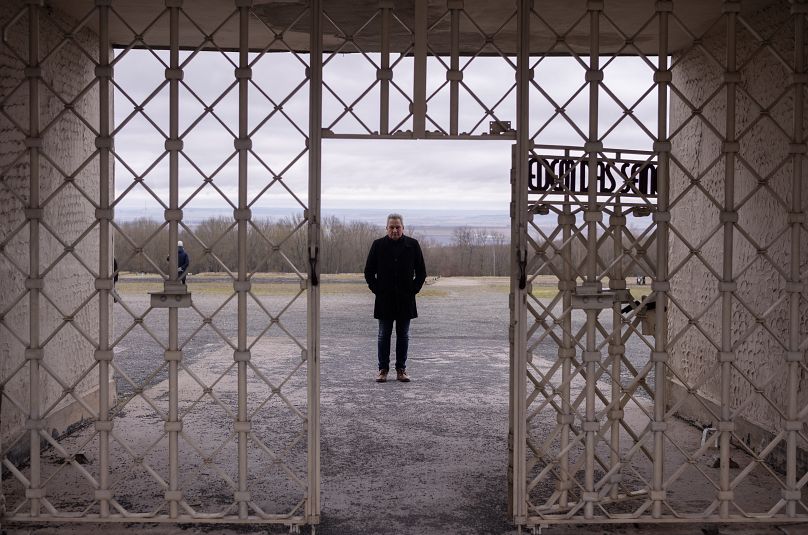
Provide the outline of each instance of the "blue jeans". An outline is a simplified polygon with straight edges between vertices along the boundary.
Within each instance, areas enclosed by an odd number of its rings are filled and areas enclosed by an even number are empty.
[[[389,370],[389,366],[391,349],[391,339],[394,321],[396,329],[396,356],[395,369],[405,369],[408,349],[410,319],[379,319],[378,344],[378,365],[380,370]]]

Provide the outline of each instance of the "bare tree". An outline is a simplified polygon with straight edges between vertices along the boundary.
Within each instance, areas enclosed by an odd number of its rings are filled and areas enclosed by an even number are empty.
[[[451,245],[442,245],[415,231],[412,235],[419,240],[431,275],[507,275],[509,271],[510,252],[508,240],[499,232],[465,226],[453,229]],[[247,228],[247,269],[252,272],[307,272],[309,261],[307,242],[308,228],[302,214],[293,214],[285,217],[253,219]],[[319,264],[321,273],[361,273],[371,243],[385,232],[380,225],[357,220],[346,220],[331,216],[322,219]],[[181,227],[179,236],[191,256],[191,273],[233,271],[237,269],[238,253],[237,227],[234,219],[224,216],[212,216],[191,227]],[[115,254],[120,270],[166,274],[165,259],[170,251],[166,222],[142,218],[118,224],[115,240]]]
[[[117,224],[113,235],[114,249],[114,255],[120,271],[127,271],[156,273],[165,267],[161,260],[164,256],[168,246],[167,233],[163,231],[166,223],[147,218],[139,218],[134,220]]]
[[[180,236],[191,259],[190,271],[195,272],[220,272],[228,269],[232,271],[237,269],[237,258],[238,260],[236,233],[236,223],[233,219],[221,216],[204,219],[193,230],[193,234],[184,233]]]

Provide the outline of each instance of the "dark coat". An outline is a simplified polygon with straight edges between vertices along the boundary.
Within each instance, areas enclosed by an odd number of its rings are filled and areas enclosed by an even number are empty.
[[[188,270],[190,261],[189,256],[185,250],[181,245],[178,249],[178,277],[183,277]]]
[[[397,240],[393,240],[386,236],[374,241],[369,252],[364,271],[365,279],[370,289],[375,294],[374,319],[411,319],[417,317],[415,296],[421,289],[427,277],[423,255],[418,241],[405,235]]]

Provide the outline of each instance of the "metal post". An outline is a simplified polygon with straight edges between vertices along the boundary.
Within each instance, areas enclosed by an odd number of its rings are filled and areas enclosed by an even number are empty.
[[[453,0],[448,2],[448,7],[450,11],[451,21],[450,46],[450,70],[446,73],[450,86],[450,135],[458,135],[459,97],[459,86],[462,75],[459,66],[460,32],[460,14],[463,8],[463,0]]]
[[[656,272],[651,289],[656,297],[656,307],[654,351],[651,356],[654,372],[654,395],[653,420],[649,423],[653,437],[653,473],[650,492],[652,516],[658,519],[662,514],[662,508],[665,497],[664,473],[665,455],[664,434],[667,428],[666,415],[667,349],[668,326],[667,317],[667,293],[669,289],[669,262],[668,249],[670,216],[669,207],[670,175],[669,170],[671,144],[668,137],[668,88],[671,78],[668,61],[669,52],[668,45],[669,15],[672,10],[672,1],[658,1],[657,6],[659,37],[658,69],[653,79],[657,84],[657,100],[658,126],[657,139],[654,144],[654,150],[658,155],[658,178],[657,209],[652,216],[656,226],[657,245]]]
[[[413,138],[425,138],[426,122],[426,101],[427,55],[428,9],[427,0],[415,0],[414,41],[414,66],[413,89]]]
[[[530,18],[532,0],[519,0],[517,18],[518,36],[517,63],[517,142],[514,148],[511,209],[512,244],[511,267],[510,367],[511,375],[511,409],[510,420],[512,447],[512,489],[512,512],[514,524],[521,526],[527,523],[527,485],[526,450],[527,400],[526,396],[527,366],[527,294],[526,275],[527,245],[527,185],[529,178],[528,160],[531,142],[529,128]]]
[[[110,205],[110,192],[112,185],[110,154],[112,140],[110,136],[111,118],[110,81],[111,77],[109,27],[109,5],[98,4],[99,27],[99,58],[97,71],[99,96],[99,135],[96,143],[99,151],[99,209],[96,215],[99,220],[99,271],[96,285],[99,299],[99,324],[97,360],[99,364],[99,409],[96,427],[99,434],[99,486],[94,495],[99,501],[101,518],[109,517],[109,501],[112,497],[109,487],[109,436],[112,426],[109,403],[109,368],[113,353],[110,344],[110,318],[111,314],[110,301],[113,279],[110,270],[112,259],[110,232],[110,220],[112,216]]]
[[[26,497],[30,499],[31,517],[39,517],[43,492],[41,486],[40,432],[43,427],[40,412],[40,360],[43,355],[43,350],[40,346],[40,295],[42,287],[39,252],[40,248],[40,219],[42,212],[40,205],[40,149],[42,145],[40,134],[40,86],[41,68],[39,63],[40,11],[40,4],[33,2],[28,5],[29,28],[28,39],[29,50],[27,70],[28,82],[29,129],[27,143],[29,154],[29,203],[26,215],[29,226],[29,275],[26,284],[29,294],[29,346],[26,352],[29,368],[29,417],[26,425],[30,432],[30,488],[26,489]]]
[[[392,78],[392,71],[390,67],[390,44],[391,14],[395,4],[390,0],[383,0],[380,2],[381,16],[381,32],[380,71],[377,75],[380,85],[380,123],[379,134],[384,135],[389,134],[389,106],[390,82]]]
[[[570,472],[570,461],[569,450],[571,426],[574,422],[574,415],[571,402],[571,379],[572,361],[576,354],[575,341],[572,332],[572,296],[576,285],[573,267],[572,240],[575,217],[571,212],[570,197],[565,194],[565,201],[558,219],[561,226],[564,246],[562,251],[563,267],[563,278],[559,283],[559,290],[563,292],[562,345],[558,351],[559,358],[562,359],[562,373],[561,402],[562,414],[558,417],[561,425],[560,448],[562,456],[559,460],[560,475],[559,488],[560,493],[559,504],[562,508],[567,507],[569,498],[569,491],[574,487]]]
[[[615,298],[612,307],[612,334],[610,338],[608,351],[611,358],[611,401],[612,407],[607,414],[611,424],[610,451],[610,468],[613,472],[610,481],[610,498],[618,499],[619,483],[622,477],[613,470],[620,464],[620,428],[623,415],[620,404],[622,390],[620,381],[621,367],[621,360],[625,350],[622,335],[622,324],[623,318],[621,310],[622,303],[629,300],[626,291],[626,284],[622,261],[623,247],[623,228],[626,223],[619,197],[617,197],[614,214],[609,221],[609,226],[613,233],[613,253],[616,261],[613,267],[609,283],[609,289],[615,292]]]
[[[598,251],[597,228],[603,217],[597,202],[597,176],[598,154],[603,149],[602,144],[598,140],[599,86],[604,77],[599,65],[599,30],[600,14],[603,8],[603,0],[588,0],[587,7],[590,25],[590,65],[585,77],[589,87],[589,104],[588,137],[584,147],[587,154],[588,197],[585,218],[587,233],[587,250],[585,279],[583,283],[584,293],[599,293],[602,289],[602,285],[597,279]]]
[[[736,287],[733,277],[733,245],[734,223],[738,221],[738,215],[734,207],[735,164],[738,145],[735,136],[736,84],[739,80],[739,74],[736,69],[736,31],[737,15],[740,10],[740,3],[735,0],[726,0],[722,8],[727,18],[727,39],[725,83],[726,87],[726,117],[724,147],[724,193],[723,210],[719,219],[723,225],[723,250],[722,279],[720,283],[722,320],[720,363],[720,395],[721,407],[718,427],[720,446],[719,505],[719,514],[721,518],[728,518],[733,495],[729,471],[730,453],[730,443],[733,427],[731,405],[731,375],[734,356],[732,352],[732,297]]]
[[[796,516],[798,503],[801,498],[801,488],[798,484],[798,468],[797,464],[798,434],[804,424],[799,417],[799,389],[800,367],[803,357],[800,347],[800,302],[802,285],[800,281],[801,237],[801,222],[805,220],[802,205],[802,187],[805,149],[804,128],[804,92],[808,77],[805,70],[805,14],[808,9],[808,4],[802,2],[791,5],[791,12],[795,22],[794,71],[793,87],[794,101],[793,130],[791,142],[792,164],[792,189],[789,219],[791,233],[790,276],[786,286],[789,293],[789,336],[787,358],[788,375],[787,386],[787,427],[786,488],[783,495],[786,500],[786,514],[790,517]]]
[[[179,60],[179,18],[182,0],[165,0],[165,4],[169,11],[170,21],[170,36],[169,67],[166,71],[166,76],[169,80],[170,107],[169,112],[169,137],[166,141],[166,149],[169,153],[169,209],[165,215],[169,225],[169,279],[165,286],[175,287],[178,282],[178,221],[182,218],[178,207],[179,153],[182,147],[182,141],[179,137],[179,82],[182,76],[182,71]],[[182,494],[179,488],[179,455],[178,442],[182,424],[178,419],[178,368],[181,355],[178,345],[178,308],[172,306],[168,309],[169,323],[169,331],[168,348],[165,357],[169,365],[169,398],[168,419],[165,423],[165,429],[169,437],[169,486],[165,498],[169,503],[169,516],[173,519],[177,518]]]
[[[308,472],[308,490],[306,504],[306,522],[313,525],[319,523],[320,509],[320,334],[319,330],[320,308],[319,267],[317,261],[319,253],[320,235],[322,132],[322,63],[323,59],[322,22],[322,0],[312,0],[311,7],[312,20],[310,38],[309,164],[308,203],[308,240],[309,258],[312,259],[307,290],[307,308],[308,312],[307,335],[308,358],[307,365],[308,397],[308,456],[307,460]]]
[[[514,284],[515,271],[517,271],[513,264],[513,258],[519,259],[520,255],[517,247],[518,239],[516,217],[515,213],[517,202],[517,178],[518,154],[517,147],[514,143],[511,148],[511,163],[510,178],[512,193],[510,207],[511,229],[511,285],[509,295],[509,311],[510,315],[509,332],[509,394],[508,461],[508,516],[516,517],[515,503],[519,482],[516,478],[516,443],[515,434],[517,426],[518,412],[517,390],[516,335],[515,325],[518,315],[516,304],[518,284]]]
[[[602,144],[598,140],[598,102],[599,85],[604,76],[599,66],[599,25],[603,2],[599,0],[589,0],[587,4],[590,26],[590,65],[586,75],[586,80],[589,85],[589,131],[585,149],[588,161],[588,198],[584,218],[587,229],[587,251],[585,279],[579,293],[584,294],[599,294],[603,288],[597,279],[598,247],[597,227],[602,218],[602,213],[597,202],[597,174],[598,154],[602,149]],[[585,432],[585,466],[583,499],[584,503],[584,518],[591,519],[594,514],[594,502],[599,498],[595,488],[595,450],[599,424],[596,412],[596,383],[600,357],[596,340],[598,309],[586,309],[586,338],[584,360],[586,369],[585,420],[582,427]]]
[[[252,0],[236,0],[239,18],[239,66],[236,71],[236,77],[238,81],[239,113],[238,138],[235,142],[235,147],[238,152],[238,208],[235,214],[237,221],[238,262],[236,283],[238,324],[237,329],[237,350],[244,358],[237,358],[238,392],[237,419],[233,426],[238,434],[238,491],[234,499],[239,505],[238,516],[242,519],[247,518],[250,495],[248,491],[248,448],[251,423],[248,419],[248,384],[247,377],[249,353],[247,335],[247,316],[248,294],[250,287],[247,263],[247,235],[250,212],[248,207],[249,153],[251,142],[249,135],[249,113],[248,102],[251,73],[249,54],[249,19]]]

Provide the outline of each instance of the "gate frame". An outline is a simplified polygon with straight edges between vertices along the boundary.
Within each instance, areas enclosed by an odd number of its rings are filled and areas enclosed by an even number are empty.
[[[595,414],[595,318],[588,311],[586,342],[587,392],[585,425],[587,451],[584,516],[565,520],[530,516],[527,501],[527,318],[528,208],[529,155],[534,144],[529,130],[530,82],[532,78],[530,42],[533,0],[516,0],[517,26],[516,79],[516,131],[489,139],[513,139],[510,213],[511,223],[509,422],[509,514],[519,528],[557,523],[605,522],[595,516],[594,450],[598,420]],[[324,130],[323,119],[323,0],[308,0],[312,23],[310,41],[307,240],[310,269],[307,287],[307,487],[304,523],[315,525],[320,521],[320,299],[318,257],[321,234],[322,138],[387,139],[482,139],[457,132],[457,83],[452,83],[451,133],[446,136],[433,136],[426,130],[427,116],[428,1],[415,0],[414,48],[413,133],[408,137],[388,133],[387,83],[382,79],[381,134],[372,135],[333,134]],[[726,115],[724,198],[721,218],[725,256],[720,284],[722,316],[720,458],[719,514],[697,518],[698,522],[774,521],[806,521],[796,513],[801,486],[797,478],[798,423],[799,319],[800,292],[789,290],[790,322],[788,400],[786,517],[743,519],[730,513],[733,493],[728,464],[734,423],[730,407],[732,296],[734,286],[732,248],[737,212],[734,205],[735,162],[737,150],[735,115],[737,75],[735,34],[740,1],[724,0],[727,18]],[[652,517],[624,521],[676,521],[663,516],[666,413],[666,381],[668,370],[668,317],[670,216],[670,144],[668,119],[670,72],[668,33],[673,2],[663,0],[656,2],[659,35],[656,72],[658,127],[653,149],[658,159],[658,195],[653,220],[657,227],[657,273],[651,289],[657,298],[655,347],[651,356],[656,380],[651,432],[653,436],[653,481],[649,490]],[[40,274],[39,178],[40,90],[37,76],[28,77],[30,186],[26,217],[29,225],[29,345],[26,351],[30,369],[29,410],[31,465],[30,488],[31,520],[41,521],[41,484],[39,442],[42,429],[39,385],[41,279]],[[99,364],[99,415],[109,414],[108,389],[111,362],[109,302],[111,291],[110,207],[111,153],[109,2],[98,0],[99,32],[99,103],[101,116],[98,143],[100,167],[100,201],[96,219],[100,221],[99,270],[99,344],[95,356]],[[239,137],[236,141],[239,166],[239,205],[236,215],[239,239],[237,292],[239,324],[237,352],[249,358],[246,331],[248,277],[245,246],[249,214],[247,191],[249,138],[247,112],[250,0],[234,0],[239,14]],[[170,243],[176,242],[182,216],[178,202],[178,164],[182,141],[179,135],[179,16],[181,2],[166,0],[170,16],[170,136],[166,143],[170,166],[168,225]],[[169,364],[170,400],[168,421],[170,474],[166,496],[171,508],[167,519],[148,518],[152,521],[214,522],[215,519],[183,518],[179,511],[178,440],[182,422],[178,417],[177,374],[182,351],[178,348],[178,309],[169,308],[169,342],[165,357]],[[792,11],[796,16],[793,130],[793,152],[792,213],[802,213],[804,86],[805,3],[794,3]],[[584,147],[590,175],[594,177],[602,144],[598,139],[598,93],[603,74],[600,64],[600,12],[604,9],[602,0],[587,0],[590,29],[589,63],[586,78],[589,88],[589,131]],[[239,460],[238,519],[226,518],[221,522],[262,522],[249,516],[247,474],[247,360],[237,358],[239,391],[237,422]],[[586,215],[588,257],[586,279],[579,288],[581,295],[600,295],[603,289],[597,279],[597,225],[599,218],[596,183],[590,180]],[[112,420],[97,419],[100,444],[99,488],[100,516],[89,521],[142,521],[138,518],[111,518],[108,455]],[[29,69],[39,70],[40,3],[29,2]],[[800,284],[800,223],[796,218],[791,226],[792,252],[789,284]],[[177,286],[177,253],[172,247],[165,294],[186,293]],[[389,37],[389,4],[383,4],[383,40]],[[381,49],[383,68],[389,68],[389,50]],[[452,68],[456,70],[457,46],[453,43]],[[565,239],[572,230],[563,225]],[[269,524],[289,520],[268,519]]]

